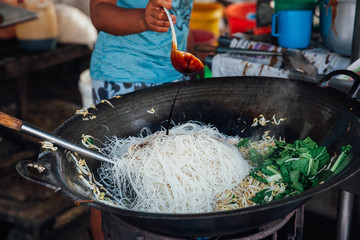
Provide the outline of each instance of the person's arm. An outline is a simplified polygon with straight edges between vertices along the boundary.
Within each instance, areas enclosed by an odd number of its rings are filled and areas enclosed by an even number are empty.
[[[111,34],[120,36],[138,33],[146,31],[167,32],[170,26],[170,24],[162,7],[169,9],[172,9],[172,0],[149,0],[146,8],[138,9],[127,9],[116,6],[116,0],[91,0],[90,5],[90,13],[92,22],[97,29]],[[171,17],[175,22],[176,17],[172,15]]]

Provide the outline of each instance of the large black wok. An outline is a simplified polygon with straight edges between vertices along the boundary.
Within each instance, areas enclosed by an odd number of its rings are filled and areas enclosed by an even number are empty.
[[[181,87],[174,106],[172,120],[177,123],[195,120],[214,125],[222,132],[231,135],[238,135],[242,137],[259,136],[266,130],[271,130],[271,134],[283,137],[289,142],[309,136],[319,144],[327,146],[330,153],[340,153],[341,146],[352,145],[353,161],[340,173],[323,184],[295,196],[265,204],[238,210],[200,214],[165,214],[137,212],[112,207],[96,202],[89,202],[85,204],[102,210],[103,214],[113,217],[115,222],[117,216],[129,223],[148,230],[162,234],[183,237],[226,235],[250,230],[284,216],[302,205],[314,195],[333,187],[356,173],[360,165],[360,105],[357,100],[348,98],[345,93],[329,88],[321,88],[314,84],[301,81],[261,77],[225,77],[192,81],[184,83],[173,83],[128,94],[120,98],[111,98],[110,103],[104,102],[88,110],[97,117],[91,120],[84,120],[82,115],[75,115],[57,128],[54,133],[80,145],[82,134],[89,134],[102,141],[111,136],[125,137],[138,134],[142,128],[147,127],[155,131],[166,125],[172,104],[177,91]],[[46,169],[38,176],[27,171],[30,163],[26,161],[17,164],[18,171],[24,176],[53,189],[75,201],[89,199],[89,192],[78,179],[73,161],[65,150],[60,149],[55,152],[48,150],[42,150],[37,163]],[[264,114],[267,119],[285,117],[287,119],[279,125],[260,126],[251,128],[252,119]],[[86,159],[95,176],[99,162],[90,159]],[[152,114],[147,111],[152,108],[156,111]]]

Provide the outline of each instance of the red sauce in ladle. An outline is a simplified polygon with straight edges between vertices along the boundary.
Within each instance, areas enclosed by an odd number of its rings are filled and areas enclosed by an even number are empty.
[[[177,49],[176,45],[172,41],[171,57],[171,61],[174,68],[179,72],[185,75],[190,75],[198,73],[203,71],[204,70],[204,66],[200,59],[199,59],[192,54],[188,52],[182,51]]]
[[[200,72],[204,70],[204,66],[200,59],[199,59],[190,53],[183,51],[177,49],[177,43],[176,36],[173,24],[169,13],[167,9],[163,8],[169,20],[172,34],[172,39],[171,56],[171,61],[174,68],[179,72],[185,75],[192,75]]]

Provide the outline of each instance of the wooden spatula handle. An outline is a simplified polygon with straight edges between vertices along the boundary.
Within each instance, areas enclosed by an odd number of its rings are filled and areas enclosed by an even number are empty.
[[[49,133],[43,130],[29,124],[7,114],[0,111],[0,124],[11,129],[16,130],[21,132],[39,139],[48,141],[56,145],[73,151],[103,162],[114,164],[114,161],[110,159],[104,155],[97,152],[91,151],[87,148],[81,147],[71,142],[61,138],[51,133]]]
[[[6,127],[10,128],[14,130],[20,131],[21,127],[23,124],[24,123],[20,120],[7,114],[0,111],[0,124]]]

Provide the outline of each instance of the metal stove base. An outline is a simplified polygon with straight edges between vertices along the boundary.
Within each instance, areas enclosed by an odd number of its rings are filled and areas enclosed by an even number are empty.
[[[105,225],[102,226],[105,239],[110,240],[181,240],[251,240],[270,239],[274,240],[281,239],[294,239],[298,240],[303,238],[304,214],[304,205],[288,214],[283,218],[278,219],[268,224],[261,226],[256,230],[251,232],[235,234],[227,236],[208,237],[196,238],[179,238],[166,236],[139,228],[129,224],[117,218],[116,231]],[[112,216],[103,213],[102,218],[107,222],[111,221],[111,219],[105,219]]]

